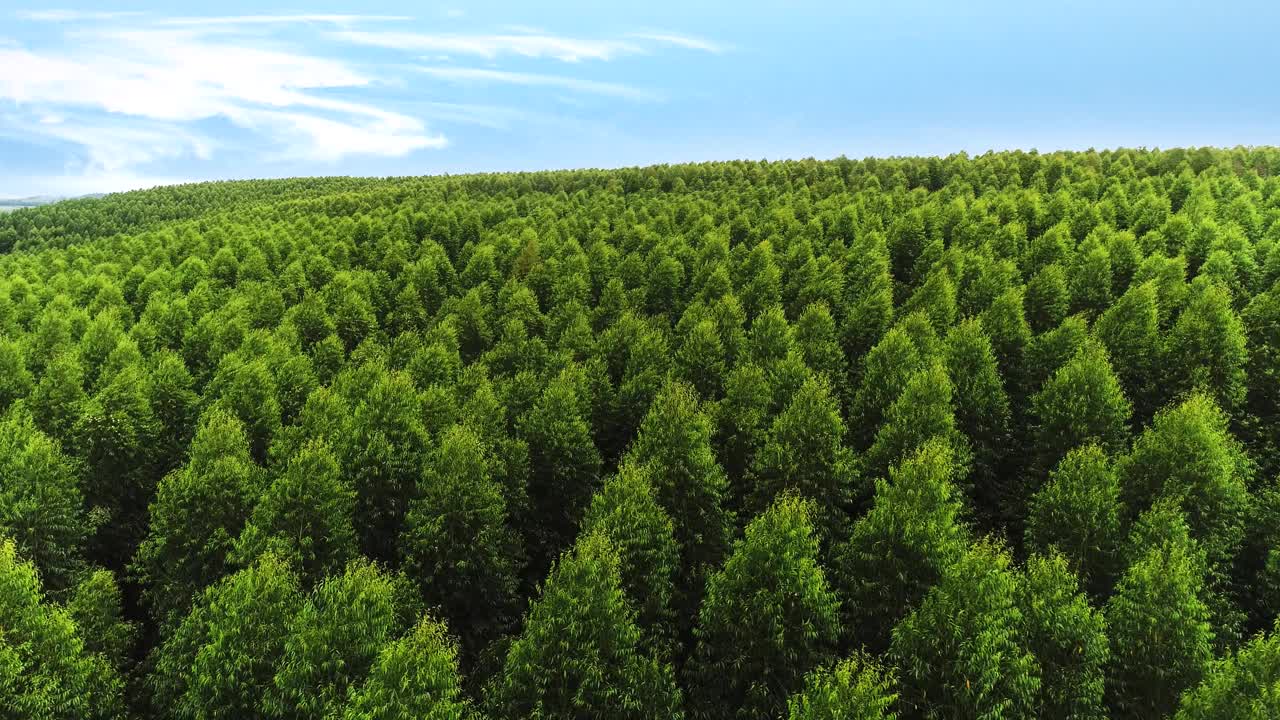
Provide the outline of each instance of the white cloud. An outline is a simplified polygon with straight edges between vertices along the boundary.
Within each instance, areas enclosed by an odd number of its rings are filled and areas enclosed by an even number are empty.
[[[168,18],[160,20],[155,24],[166,26],[192,26],[196,27],[217,26],[254,25],[317,23],[316,24],[350,25],[363,22],[381,22],[408,21],[414,19],[407,16],[373,15],[315,14],[298,14],[296,15],[264,15],[185,17]]]
[[[16,13],[17,17],[27,20],[43,22],[65,22],[106,21],[129,17],[134,17],[144,14],[139,12],[100,12],[59,9],[50,9],[48,10],[34,10],[20,11]]]
[[[351,14],[269,14],[163,18],[153,14],[32,10],[15,13],[28,20],[57,23],[54,37],[34,45],[0,37],[0,135],[35,145],[79,147],[64,186],[82,192],[152,185],[146,170],[154,163],[186,158],[207,159],[225,153],[254,152],[253,161],[334,162],[356,155],[393,158],[450,144],[444,135],[428,129],[426,120],[507,130],[590,125],[583,120],[506,105],[451,103],[443,83],[541,88],[546,99],[559,99],[563,109],[594,95],[642,103],[663,100],[659,92],[605,80],[509,69],[445,66],[458,60],[521,61],[552,60],[565,63],[611,60],[673,47],[715,53],[724,48],[706,39],[657,30],[603,39],[565,36],[538,28],[494,25],[494,32],[442,33],[370,29],[372,23],[411,20],[402,16]],[[410,53],[420,65],[358,64],[349,58],[360,53],[353,45]],[[409,77],[438,79],[422,96],[406,92],[424,84]],[[436,19],[463,17],[463,11],[444,8]],[[233,125],[243,133],[224,134],[219,125]],[[313,42],[327,40],[345,41],[346,48]],[[300,25],[307,35],[282,32]]]
[[[661,96],[653,92],[621,84],[583,79],[573,77],[475,68],[420,66],[415,70],[433,77],[451,81],[477,83],[496,83],[532,86],[552,87],[587,93],[616,97],[636,101],[660,101]]]
[[[102,113],[113,120],[106,128],[61,123],[9,122],[33,134],[83,145],[89,166],[113,171],[175,156],[207,157],[213,146],[184,128],[190,123],[217,118],[263,133],[273,146],[287,148],[291,156],[328,162],[357,154],[398,157],[419,149],[444,146],[444,137],[428,133],[420,120],[367,103],[341,100],[321,91],[367,88],[376,81],[343,61],[250,44],[259,40],[218,35],[216,40],[195,28],[159,28],[148,26],[136,29],[74,31],[67,34],[68,48],[37,50],[0,46],[0,101],[9,100],[30,117]]]
[[[448,53],[477,56],[492,60],[505,54],[533,58],[550,58],[567,62],[577,62],[583,60],[609,60],[621,55],[641,53],[643,49],[635,43],[621,40],[596,40],[565,37],[542,33],[474,34],[436,34],[390,31],[348,31],[333,32],[334,37],[351,43],[404,51]]]
[[[636,32],[628,35],[628,37],[679,47],[692,50],[696,50],[718,54],[726,51],[723,46],[706,39],[694,36],[667,32]]]

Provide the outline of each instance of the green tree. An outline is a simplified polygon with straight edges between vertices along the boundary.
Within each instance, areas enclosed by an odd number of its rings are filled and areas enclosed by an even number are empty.
[[[521,550],[515,533],[508,527],[507,509],[501,486],[493,479],[489,457],[478,436],[465,426],[455,426],[446,432],[424,465],[416,497],[411,503],[399,544],[404,569],[417,584],[427,602],[456,629],[468,659],[472,659],[489,642],[505,631],[516,615],[516,590]]]
[[[1043,333],[1059,325],[1066,317],[1070,309],[1071,300],[1067,284],[1066,274],[1061,265],[1053,263],[1040,270],[1028,282],[1024,299],[1026,317],[1033,331]]]
[[[1010,404],[991,343],[978,319],[966,319],[948,333],[945,347],[947,372],[954,390],[953,401],[957,429],[966,437],[973,454],[970,484],[973,488],[972,509],[986,527],[994,527],[999,516],[998,508],[1002,499],[1010,496],[1011,490],[1002,476],[1001,469],[1012,438],[1010,429],[1011,415]]]
[[[1079,718],[1105,718],[1106,714],[1103,702],[1105,668],[1110,652],[1103,615],[1092,607],[1079,591],[1076,577],[1072,572],[1065,557],[1056,553],[1049,555],[1033,555],[1028,560],[1025,574],[1017,589],[1017,604],[1022,615],[1025,644],[1040,666],[1041,680],[1036,715],[1042,717]]]
[[[1168,393],[1174,395],[1200,389],[1209,392],[1221,408],[1230,415],[1234,413],[1244,401],[1246,392],[1247,341],[1243,324],[1233,309],[1229,292],[1218,284],[1209,283],[1197,286],[1185,308],[1179,316],[1167,338],[1164,360]]]
[[[843,601],[843,626],[851,644],[860,644],[877,653],[888,647],[892,627],[922,600],[928,591],[963,552],[969,535],[959,519],[965,508],[951,481],[957,471],[952,447],[942,439],[935,438],[920,448],[914,456],[890,470],[888,479],[877,479],[872,510],[854,523],[850,538],[835,550],[835,580]]]
[[[653,474],[649,467],[624,464],[615,475],[609,478],[593,498],[582,525],[583,535],[598,531],[606,536],[619,555],[622,584],[625,595],[637,613],[636,620],[644,636],[643,646],[648,653],[659,658],[671,657],[676,639],[673,600],[679,567],[679,552],[671,519],[658,502],[651,480]]]
[[[675,358],[676,365],[679,369],[682,377],[692,384],[705,399],[713,399],[719,395],[725,370],[725,350],[715,323],[709,319],[704,319],[691,327],[685,336]]]
[[[1119,570],[1124,517],[1120,485],[1110,460],[1099,446],[1090,444],[1071,450],[1051,473],[1048,482],[1031,498],[1026,523],[1026,545],[1030,550],[1046,555],[1055,551],[1063,556],[1093,597],[1101,598],[1110,593],[1113,580]]]
[[[902,327],[891,328],[863,359],[862,383],[854,398],[851,413],[853,436],[859,449],[870,446],[891,404],[898,399],[915,371],[925,367],[926,360],[914,340]]]
[[[873,232],[857,236],[846,255],[845,299],[841,324],[841,340],[850,368],[850,387],[856,387],[860,381],[863,357],[879,340],[890,327],[893,317],[893,279],[890,273],[890,258],[883,233]]]
[[[788,696],[802,688],[806,672],[832,659],[839,636],[838,600],[829,588],[818,558],[818,540],[812,524],[813,502],[792,494],[784,494],[764,513],[751,522],[722,569],[710,577],[695,633],[697,645],[687,669],[690,692],[690,713],[695,718],[752,717],[776,717],[784,711]]]
[[[896,720],[893,708],[898,696],[894,691],[895,682],[892,673],[880,667],[876,661],[865,656],[856,655],[829,667],[822,667],[812,672],[806,677],[804,689],[792,695],[788,702],[788,720]]]
[[[0,639],[0,714],[6,717],[51,720],[82,718],[106,719],[123,717],[122,696],[123,682],[108,660],[87,647],[81,631],[68,611],[44,601],[37,568],[19,557],[14,542],[0,538],[0,617],[4,618]]]
[[[765,511],[783,491],[792,490],[823,504],[815,519],[824,542],[829,542],[844,522],[856,492],[854,458],[843,442],[846,432],[837,401],[832,395],[827,381],[819,376],[805,382],[786,408],[774,421],[765,444],[755,457],[751,472],[752,486],[749,508],[758,513]]]
[[[937,333],[945,333],[955,322],[957,313],[956,302],[956,289],[949,273],[944,270],[933,271],[901,308],[900,312],[904,317],[915,312],[922,312],[928,317]]]
[[[1240,546],[1249,499],[1247,458],[1228,430],[1227,419],[1209,396],[1198,393],[1157,414],[1151,426],[1136,440],[1131,453],[1119,460],[1118,469],[1126,502],[1132,514],[1143,512],[1161,500],[1179,505],[1185,511],[1192,536],[1206,553],[1211,569],[1222,569],[1229,564]]]
[[[952,407],[953,387],[942,364],[936,362],[911,376],[902,393],[888,409],[884,423],[877,432],[873,443],[863,457],[863,471],[870,477],[885,477],[891,467],[910,457],[931,438],[938,437],[950,443],[954,451],[953,460],[960,469],[953,477],[953,482],[962,483],[966,477],[969,455],[968,441],[957,430]]]
[[[26,397],[32,390],[35,384],[33,376],[28,370],[19,345],[8,337],[0,337],[0,412],[4,411],[16,400]]]
[[[340,570],[358,553],[358,542],[354,526],[355,492],[342,472],[324,440],[312,440],[289,460],[286,468],[258,496],[246,526],[236,542],[232,558],[241,565],[248,565],[262,553],[269,552],[288,560],[298,573],[304,585],[309,586],[325,576]]]
[[[1280,474],[1280,440],[1273,431],[1280,423],[1280,290],[1274,289],[1254,296],[1242,312],[1242,321],[1246,330],[1249,360],[1246,372],[1247,383],[1246,400],[1241,419],[1242,439],[1249,447],[1250,453],[1258,462],[1260,475],[1270,477]]]
[[[228,557],[250,514],[252,504],[261,484],[261,470],[250,460],[248,443],[240,421],[215,409],[204,421],[192,444],[190,461],[187,466],[168,475],[161,482],[149,512],[151,520],[147,536],[139,548],[132,568],[144,587],[143,597],[158,622],[177,622],[199,590],[223,576]]]
[[[518,429],[529,444],[530,462],[529,496],[533,513],[528,522],[532,529],[524,534],[531,539],[530,560],[536,570],[547,567],[560,548],[571,542],[582,516],[599,482],[601,459],[591,437],[591,429],[585,417],[584,402],[570,374],[565,373],[555,378],[548,384],[530,412],[518,421]]]
[[[1107,248],[1094,236],[1090,236],[1081,243],[1074,256],[1067,277],[1067,282],[1070,298],[1070,313],[1084,313],[1092,317],[1096,317],[1112,304],[1111,288],[1113,280],[1112,262]]]
[[[1158,394],[1156,388],[1161,346],[1158,318],[1157,287],[1152,281],[1129,288],[1112,306],[1105,310],[1094,326],[1094,334],[1106,348],[1125,394],[1134,404],[1136,421],[1140,423],[1151,417],[1155,411]]]
[[[97,653],[107,660],[111,667],[123,676],[132,664],[132,651],[138,629],[135,624],[124,619],[123,596],[115,577],[109,570],[99,569],[83,574],[69,594],[65,609],[77,627],[88,652]]]
[[[1210,611],[1201,598],[1204,588],[1204,560],[1183,524],[1173,532],[1160,527],[1138,528],[1135,552],[1136,559],[1123,574],[1104,610],[1113,652],[1106,676],[1107,700],[1112,718],[1166,717],[1175,711],[1180,693],[1199,683],[1212,657],[1213,632],[1209,622]]]
[[[156,649],[152,658],[153,671],[148,675],[154,708],[173,718],[226,719],[261,716],[263,699],[275,691],[274,679],[277,664],[284,655],[290,627],[303,601],[296,578],[284,562],[269,554],[261,557],[254,565],[229,576],[203,591],[193,609]]]
[[[915,610],[894,629],[889,655],[901,674],[901,709],[905,718],[1034,717],[1041,685],[1040,669],[1023,636],[1024,619],[1016,603],[1018,580],[1010,568],[1009,554],[1001,546],[983,541],[969,548],[947,571]]]
[[[123,566],[139,539],[146,534],[144,509],[155,491],[158,479],[153,462],[159,442],[160,427],[150,406],[147,374],[141,366],[132,365],[119,373],[96,394],[83,403],[71,432],[71,448],[85,463],[84,493],[89,506],[101,508],[111,517],[111,524],[100,527],[93,548],[96,558],[111,567]]]
[[[289,619],[285,638],[272,683],[262,700],[262,712],[269,717],[288,718],[334,718],[341,710],[349,690],[369,673],[380,649],[403,632],[406,618],[406,595],[402,586],[372,563],[362,559],[351,562],[343,572],[326,578],[310,594],[294,616]]]
[[[428,445],[428,434],[423,422],[423,411],[418,392],[407,375],[397,372],[387,373],[375,365],[370,367],[373,381],[355,410],[343,435],[333,442],[341,468],[350,474],[356,493],[356,527],[360,537],[362,550],[373,559],[389,561],[396,557],[396,545],[405,513],[415,492]]]
[[[795,324],[794,331],[796,344],[806,364],[816,373],[825,375],[838,397],[844,401],[848,399],[847,381],[848,377],[847,361],[839,342],[835,321],[826,303],[819,302],[807,305]]]
[[[0,419],[0,537],[9,537],[16,544],[18,552],[39,569],[44,588],[52,593],[67,589],[83,563],[84,543],[90,529],[82,508],[83,503],[75,465],[61,451],[56,443],[38,430],[28,418],[13,414]]]
[[[1268,634],[1260,634],[1232,655],[1213,662],[1206,670],[1202,682],[1182,695],[1175,720],[1261,720],[1280,715],[1280,628]]]
[[[659,504],[671,519],[680,554],[678,566],[681,570],[680,592],[691,597],[681,598],[682,611],[691,614],[706,574],[719,565],[728,547],[735,522],[727,508],[728,482],[711,449],[712,429],[710,419],[700,408],[694,394],[687,385],[670,382],[658,395],[641,425],[638,436],[629,449],[624,463],[644,467]]]
[[[746,504],[747,489],[744,481],[758,451],[764,445],[772,416],[772,390],[765,372],[754,364],[746,363],[734,368],[725,379],[725,398],[715,406],[715,438],[717,455],[729,479],[731,508],[740,509]]]
[[[1029,490],[1034,493],[1043,482],[1042,478],[1072,449],[1090,443],[1096,443],[1108,453],[1116,454],[1126,446],[1131,405],[1124,395],[1104,351],[1096,347],[1086,346],[1056,372],[1040,391],[1033,397],[1031,405],[1034,422],[1033,459],[1034,475]]]
[[[646,656],[641,649],[641,632],[623,592],[619,556],[602,532],[583,536],[552,570],[540,597],[529,609],[522,634],[511,644],[503,671],[494,679],[486,694],[488,707],[496,717],[551,718],[607,717],[616,718],[680,718],[680,697],[670,666]]]
[[[1018,389],[1022,384],[1023,361],[1027,346],[1031,341],[1032,333],[1024,311],[1024,292],[1018,288],[1011,288],[996,298],[980,317],[983,328],[990,338],[1001,375],[1008,387]]]
[[[424,618],[409,634],[384,646],[379,652],[364,682],[352,690],[348,703],[341,717],[345,720],[463,720],[474,716],[470,706],[462,691],[457,662],[457,652],[445,626],[428,618]]]

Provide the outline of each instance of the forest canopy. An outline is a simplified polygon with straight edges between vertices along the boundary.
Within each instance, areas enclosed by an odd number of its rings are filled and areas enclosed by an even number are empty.
[[[206,183],[70,201],[0,215],[0,716],[18,718],[330,719],[489,718],[1276,718],[1280,707],[1280,148],[1202,148],[818,161],[728,162],[607,170],[375,179],[336,178]]]

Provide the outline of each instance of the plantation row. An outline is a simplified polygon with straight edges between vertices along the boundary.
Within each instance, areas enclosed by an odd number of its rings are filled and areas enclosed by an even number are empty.
[[[1280,718],[1280,149],[1256,148],[685,165],[636,169],[372,180],[342,178],[194,184],[0,214],[0,718],[425,718]]]

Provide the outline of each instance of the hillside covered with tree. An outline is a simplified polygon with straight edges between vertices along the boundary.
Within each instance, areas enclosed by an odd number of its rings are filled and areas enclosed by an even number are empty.
[[[377,179],[329,178],[188,185],[72,201],[0,215],[0,717],[344,720],[557,718],[716,719],[1280,718],[1280,148],[1199,149],[787,162],[731,162],[612,170]]]

